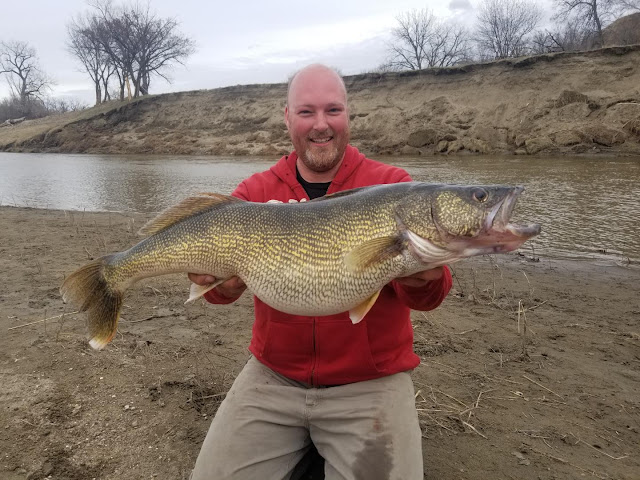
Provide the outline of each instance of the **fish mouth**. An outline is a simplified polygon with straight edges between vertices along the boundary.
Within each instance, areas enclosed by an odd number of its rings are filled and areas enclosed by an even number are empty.
[[[481,246],[485,245],[491,248],[490,253],[503,253],[515,250],[527,240],[541,232],[541,226],[538,224],[519,224],[511,223],[510,219],[516,204],[518,198],[524,190],[524,186],[518,186],[513,188],[503,200],[494,206],[487,216],[484,227],[483,233],[476,237],[477,246]]]
[[[471,256],[504,253],[514,251],[530,238],[540,233],[542,227],[538,224],[521,224],[511,223],[510,219],[516,204],[517,199],[524,189],[521,185],[510,189],[503,199],[491,208],[480,227],[479,232],[472,236],[456,236],[443,231],[434,218],[434,222],[441,238],[437,241],[422,237],[408,229],[403,230],[410,252],[423,263],[431,268],[440,265],[452,263]]]

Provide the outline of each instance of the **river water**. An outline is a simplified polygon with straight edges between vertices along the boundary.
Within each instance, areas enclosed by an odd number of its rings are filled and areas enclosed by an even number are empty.
[[[535,222],[542,224],[544,232],[521,250],[528,256],[580,259],[607,264],[640,265],[640,158],[595,157],[591,158],[549,157],[544,158],[479,156],[448,157],[395,157],[380,160],[405,168],[415,180],[438,183],[491,184],[523,184],[526,189],[517,206],[514,218],[526,223]],[[157,212],[196,192],[230,193],[240,181],[253,173],[268,169],[276,160],[251,157],[134,156],[0,153],[0,205],[94,211]]]

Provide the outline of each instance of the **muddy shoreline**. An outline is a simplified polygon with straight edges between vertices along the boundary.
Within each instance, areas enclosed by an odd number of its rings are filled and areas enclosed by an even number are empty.
[[[90,258],[129,247],[139,240],[135,233],[148,217],[134,214],[70,212],[0,206],[0,332],[0,452],[0,477],[4,479],[187,479],[213,414],[248,356],[253,307],[249,294],[230,306],[184,305],[189,285],[185,277],[174,275],[141,282],[126,299],[117,339],[101,353],[87,346],[84,318],[62,303],[57,289],[65,276]],[[525,256],[508,255],[467,260],[454,266],[454,289],[441,307],[430,313],[413,312],[415,348],[423,363],[412,373],[424,435],[425,479],[571,479],[576,478],[635,479],[640,468],[637,448],[640,438],[640,300],[637,295],[639,269],[542,258],[535,263]]]

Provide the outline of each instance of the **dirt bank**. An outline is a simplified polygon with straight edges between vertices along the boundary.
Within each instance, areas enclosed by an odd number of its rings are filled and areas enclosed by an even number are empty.
[[[115,214],[70,212],[0,207],[0,382],[0,478],[7,480],[42,479],[186,479],[210,422],[222,398],[246,360],[253,309],[249,294],[231,306],[184,305],[189,283],[179,275],[141,282],[126,301],[117,339],[100,353],[87,346],[84,318],[63,305],[57,290],[65,275],[91,258],[132,245],[144,217]],[[565,263],[544,258],[534,263],[527,253],[466,261],[455,266],[455,290],[438,310],[424,314],[414,311],[415,349],[424,362],[413,373],[424,436],[423,442],[427,479],[637,479],[640,466],[638,447],[640,437],[640,301],[636,292],[640,277],[638,269],[592,266],[587,263]],[[518,334],[518,306],[522,328]]]
[[[601,153],[640,155],[640,45],[577,53],[559,53],[453,68],[391,74],[367,74],[345,78],[350,95],[353,143],[369,154],[427,155],[453,153],[565,154]],[[243,86],[152,96],[127,103],[116,102],[76,114],[25,122],[19,125],[0,128],[0,150],[11,151],[84,153],[154,153],[158,154],[275,155],[289,152],[290,144],[283,122],[285,84]]]

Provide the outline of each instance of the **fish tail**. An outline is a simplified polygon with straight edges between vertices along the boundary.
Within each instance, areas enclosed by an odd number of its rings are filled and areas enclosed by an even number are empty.
[[[79,306],[79,311],[88,311],[88,325],[91,338],[89,344],[95,349],[101,350],[111,341],[117,330],[117,325],[123,300],[123,292],[119,290],[115,284],[111,284],[105,276],[105,268],[109,265],[112,255],[108,255],[88,263],[71,274],[63,283],[60,290],[64,301],[69,301]]]

